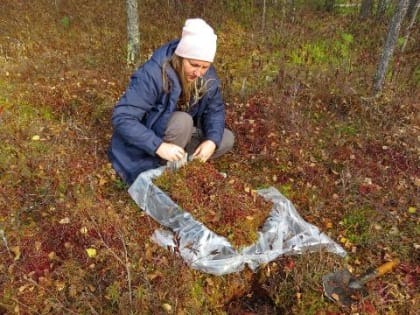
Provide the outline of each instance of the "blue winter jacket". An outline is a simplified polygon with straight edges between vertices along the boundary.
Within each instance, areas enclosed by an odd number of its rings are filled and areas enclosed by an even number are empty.
[[[173,68],[169,66],[165,67],[170,88],[168,93],[164,92],[162,66],[173,54],[180,40],[174,40],[156,50],[150,59],[144,64],[132,75],[128,88],[115,106],[112,117],[113,132],[109,154],[109,158],[115,170],[127,184],[131,184],[142,171],[158,167],[162,161],[155,153],[160,145],[170,116],[176,109],[178,100],[181,94],[181,87],[180,82]],[[218,147],[223,136],[225,115],[224,104],[220,90],[220,82],[212,65],[202,79],[208,81],[206,94],[201,98],[197,104],[191,106],[189,113],[192,115],[195,125],[201,127],[205,139],[212,140]]]

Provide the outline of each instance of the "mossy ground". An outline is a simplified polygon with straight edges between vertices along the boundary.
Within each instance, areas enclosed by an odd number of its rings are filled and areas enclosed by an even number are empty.
[[[209,162],[203,164],[200,160],[195,159],[175,171],[166,169],[163,174],[154,180],[155,185],[162,189],[183,209],[192,214],[195,219],[202,223],[215,233],[228,239],[231,244],[238,249],[254,244],[257,240],[258,232],[270,214],[272,207],[272,203],[263,199],[252,187],[241,179],[232,177],[226,178]]]
[[[317,226],[346,248],[349,254],[346,259],[321,252],[280,258],[251,274],[249,270],[222,277],[210,276],[191,269],[180,258],[152,242],[149,237],[159,225],[139,210],[109,164],[106,153],[112,131],[110,120],[113,106],[125,88],[132,70],[126,67],[125,7],[122,1],[11,1],[1,5],[0,40],[0,314],[163,314],[240,314],[246,312],[261,314],[415,314],[419,299],[418,286],[419,236],[418,86],[419,82],[418,27],[412,30],[406,52],[396,49],[382,96],[369,98],[370,86],[390,17],[383,24],[372,20],[358,21],[356,11],[326,13],[315,6],[319,1],[301,2],[294,11],[282,1],[267,2],[267,14],[263,29],[261,1],[144,1],[140,3],[141,61],[145,61],[153,50],[168,40],[178,36],[186,17],[201,16],[216,28],[219,44],[215,65],[220,76],[227,109],[227,124],[236,134],[236,144],[233,152],[214,162],[215,169],[246,181],[253,188],[275,186],[288,196],[304,219]],[[369,298],[350,309],[343,309],[324,298],[320,281],[323,274],[345,266],[358,275],[370,266],[375,266],[398,256],[402,262],[395,271],[368,284]]]

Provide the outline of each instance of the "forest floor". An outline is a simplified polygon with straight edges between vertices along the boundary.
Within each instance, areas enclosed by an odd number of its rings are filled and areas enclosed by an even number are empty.
[[[215,26],[219,45],[215,65],[222,81],[227,113],[227,125],[237,135],[234,151],[211,163],[220,171],[240,179],[253,189],[273,186],[290,199],[302,217],[328,235],[349,252],[345,258],[323,251],[280,257],[254,272],[246,270],[223,276],[214,276],[192,269],[178,256],[153,242],[150,237],[160,225],[138,208],[108,162],[107,151],[112,131],[110,119],[113,107],[126,86],[132,69],[125,67],[126,52],[125,9],[121,1],[43,1],[15,1],[2,5],[0,22],[0,314],[354,314],[416,314],[420,300],[418,288],[420,232],[419,227],[419,60],[419,30],[414,30],[404,53],[397,50],[382,95],[371,98],[369,89],[386,33],[386,25],[372,20],[358,21],[355,13],[326,13],[307,5],[282,17],[280,7],[269,7],[263,30],[261,24],[261,9],[252,0],[237,5],[237,1],[192,2],[144,1],[140,12],[142,61],[161,44],[178,36],[186,17],[201,16]],[[345,267],[356,275],[395,258],[401,263],[391,272],[366,284],[369,295],[346,309],[327,299],[323,294],[322,275]]]

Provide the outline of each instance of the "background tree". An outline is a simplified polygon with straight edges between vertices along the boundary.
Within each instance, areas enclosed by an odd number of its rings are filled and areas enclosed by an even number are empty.
[[[335,0],[325,0],[324,6],[326,10],[326,11],[331,12],[334,10],[335,2]]]
[[[410,0],[409,3],[409,5],[407,11],[407,18],[411,20],[413,18],[415,18],[420,2],[419,0]]]
[[[383,19],[384,16],[389,3],[389,0],[379,0],[377,6],[376,14],[376,18],[379,20]]]
[[[287,20],[293,23],[295,19],[295,10],[296,12],[295,0],[282,0],[281,3],[281,12],[282,18],[283,20]]]
[[[409,2],[409,0],[400,0],[397,7],[391,22],[387,35],[381,58],[377,67],[373,82],[373,95],[375,95],[382,91],[385,76],[389,62],[393,54],[400,30],[402,22],[405,16]]]
[[[403,53],[405,49],[407,44],[410,33],[413,28],[420,5],[420,0],[411,0],[407,10],[407,18],[409,21],[405,32],[404,41],[401,50]]]
[[[263,0],[263,6],[262,21],[262,29],[263,31],[265,27],[266,15],[266,0]]]
[[[134,66],[139,55],[140,49],[140,37],[138,15],[138,5],[137,0],[126,0],[127,24],[127,34],[128,38],[127,51],[127,66]]]
[[[365,19],[371,16],[372,15],[373,5],[373,0],[362,0],[360,10],[359,16],[361,19]]]

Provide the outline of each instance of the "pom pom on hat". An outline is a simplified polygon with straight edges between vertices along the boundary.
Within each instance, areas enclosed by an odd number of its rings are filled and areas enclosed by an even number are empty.
[[[183,28],[182,32],[182,36],[180,41],[175,51],[176,54],[181,57],[193,59],[210,62],[213,62],[216,51],[216,45],[217,37],[214,32],[212,28],[203,20],[199,18],[193,19],[187,19]]]

